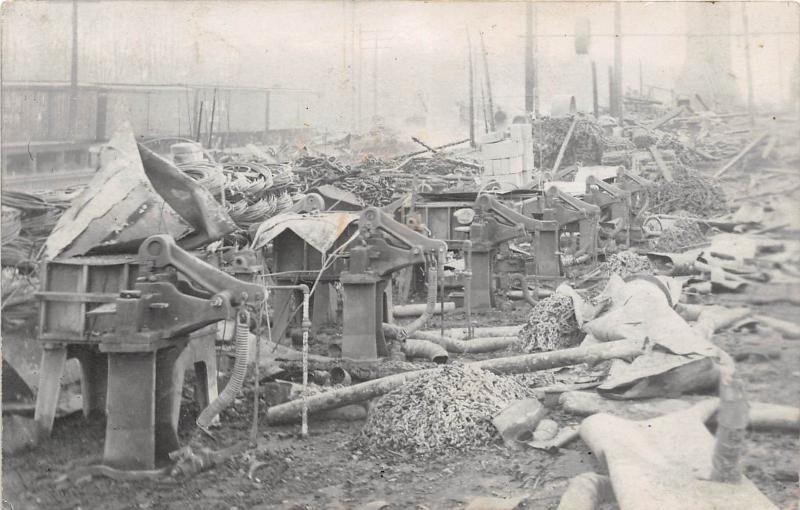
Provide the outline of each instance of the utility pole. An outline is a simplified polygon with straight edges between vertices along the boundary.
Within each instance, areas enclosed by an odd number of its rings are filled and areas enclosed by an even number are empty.
[[[596,119],[599,115],[598,94],[598,88],[596,66],[596,64],[593,60],[591,63],[592,84],[593,100],[593,113]]]
[[[78,88],[78,58],[79,54],[78,49],[78,7],[77,0],[72,0],[72,38],[71,57],[70,80],[70,98],[68,112],[68,135],[74,138],[76,135],[77,108],[79,99]]]
[[[643,76],[643,71],[642,62],[640,58],[639,60],[639,93],[640,97],[644,97]]]
[[[363,81],[362,77],[363,57],[363,37],[361,25],[359,23],[358,30],[358,68],[357,91],[357,120],[356,125],[359,132],[361,131],[362,114],[362,89]]]
[[[747,89],[747,101],[748,113],[750,117],[750,123],[754,124],[754,105],[753,86],[751,62],[750,49],[750,40],[748,19],[746,9],[746,4],[744,1],[741,5],[744,36],[745,45],[744,46],[746,67]]]
[[[476,147],[475,138],[475,111],[474,104],[475,100],[474,95],[474,80],[473,59],[469,31],[467,30],[466,36],[467,34],[468,55],[469,61],[468,65],[469,85],[468,89],[469,97],[468,109],[469,121],[469,129],[470,147]]]
[[[488,64],[488,57],[484,42],[483,32],[481,32],[481,46],[483,57],[485,75],[486,85],[486,93],[488,100],[487,107],[488,105],[488,112],[487,116],[490,130],[494,132],[495,128],[494,113],[490,74]]]
[[[612,66],[608,66],[609,97],[609,113],[612,117],[617,109],[616,100],[615,88],[614,79],[614,72]]]
[[[540,100],[538,81],[538,63],[539,59],[538,50],[538,5],[534,2],[532,2],[532,29],[533,33],[532,38],[533,60],[533,77],[532,82],[533,92],[534,114],[538,119],[539,114]]]
[[[374,38],[373,57],[373,119],[377,118],[378,110],[378,41],[377,37]]]
[[[377,44],[387,42],[391,39],[379,39],[379,35],[384,31],[374,30],[363,30],[359,24],[359,95],[359,119],[361,119],[361,99],[363,56],[364,39],[363,34],[371,34],[372,38],[372,49],[373,53],[372,72],[372,109],[373,117],[377,116],[379,111],[378,104],[378,82],[379,78],[378,67],[378,51],[390,48],[387,46],[380,46]]]
[[[529,117],[534,113],[534,76],[535,72],[534,67],[533,44],[533,3],[529,1],[525,3],[526,17],[525,59],[525,110]]]
[[[614,5],[614,32],[615,36],[614,47],[614,80],[613,78],[615,100],[614,101],[615,108],[612,113],[618,120],[620,126],[623,126],[623,110],[622,91],[623,83],[622,60],[621,6],[621,2],[617,1]]]

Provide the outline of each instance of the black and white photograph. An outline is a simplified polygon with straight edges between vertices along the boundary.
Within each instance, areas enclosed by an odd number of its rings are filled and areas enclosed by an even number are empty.
[[[0,71],[2,426],[2,510],[800,510],[800,3],[796,1],[294,0],[0,0]]]

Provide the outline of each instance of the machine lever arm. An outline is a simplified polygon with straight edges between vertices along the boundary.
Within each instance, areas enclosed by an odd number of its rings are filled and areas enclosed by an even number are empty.
[[[242,296],[246,295],[245,302],[256,303],[264,300],[264,289],[259,285],[242,281],[227,274],[215,267],[201,260],[177,246],[173,238],[164,234],[151,236],[144,241],[139,249],[139,260],[146,265],[151,264],[153,268],[173,267],[192,281],[204,289],[214,293],[229,293],[232,305],[237,306],[243,302]]]

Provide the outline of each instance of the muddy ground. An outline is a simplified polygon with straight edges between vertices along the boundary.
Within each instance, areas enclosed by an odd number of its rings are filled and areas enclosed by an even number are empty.
[[[597,467],[587,447],[580,440],[553,454],[535,450],[513,451],[499,444],[467,452],[453,452],[427,460],[394,452],[362,451],[349,445],[363,422],[311,422],[309,438],[300,439],[298,426],[268,427],[262,421],[258,446],[206,472],[177,483],[127,482],[85,477],[69,483],[56,483],[57,477],[101,456],[105,423],[102,418],[86,420],[79,413],[57,420],[51,439],[35,449],[3,459],[3,508],[136,509],[219,509],[270,508],[303,509],[355,508],[380,499],[390,502],[393,508],[462,508],[477,496],[507,497],[526,496],[522,508],[555,509],[570,477]],[[797,406],[800,401],[800,350],[798,344],[775,335],[723,333],[715,336],[715,341],[734,356],[746,355],[739,364],[750,399]],[[747,476],[780,508],[797,508],[798,438],[796,434],[749,432],[745,468]],[[217,440],[195,436],[194,420],[199,410],[188,401],[181,412],[181,440],[217,449],[247,439],[252,415],[252,389],[248,389],[236,405],[222,416],[222,427],[215,432]],[[517,323],[525,317],[526,307],[519,303],[514,313],[492,312],[483,323]],[[771,305],[769,315],[796,321],[798,307]],[[549,416],[563,425],[578,423],[578,419],[555,411]],[[252,480],[247,475],[253,459],[266,463],[255,472]],[[446,321],[455,325],[460,323],[458,311]]]

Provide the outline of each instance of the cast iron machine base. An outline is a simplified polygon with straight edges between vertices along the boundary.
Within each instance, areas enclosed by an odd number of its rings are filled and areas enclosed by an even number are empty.
[[[389,355],[383,332],[383,323],[390,305],[385,299],[385,290],[390,281],[391,273],[413,264],[428,263],[443,264],[447,247],[444,241],[431,239],[394,220],[390,215],[375,206],[363,210],[358,221],[359,235],[355,246],[350,248],[348,269],[339,275],[343,291],[343,332],[342,357],[354,359],[373,359]]]
[[[470,294],[470,303],[473,310],[482,310],[490,308],[494,305],[494,259],[499,246],[511,240],[533,236],[533,241],[537,267],[537,273],[547,274],[554,271],[558,274],[560,269],[557,252],[558,248],[558,225],[554,219],[535,219],[520,213],[489,195],[481,195],[476,200],[474,207],[476,213],[470,229],[471,253],[471,268],[472,276]]]
[[[139,248],[139,275],[132,289],[122,291],[112,306],[113,321],[110,331],[100,336],[97,345],[99,354],[107,358],[107,384],[106,401],[107,421],[103,460],[104,464],[119,469],[152,469],[157,465],[168,460],[168,453],[178,448],[177,428],[184,366],[189,362],[213,358],[213,337],[187,350],[193,332],[222,320],[232,318],[238,307],[264,302],[265,290],[261,286],[241,281],[204,262],[178,247],[170,236],[158,235],[146,239]],[[206,386],[216,377],[215,368],[204,363]],[[206,405],[215,392],[207,389],[203,392]]]

